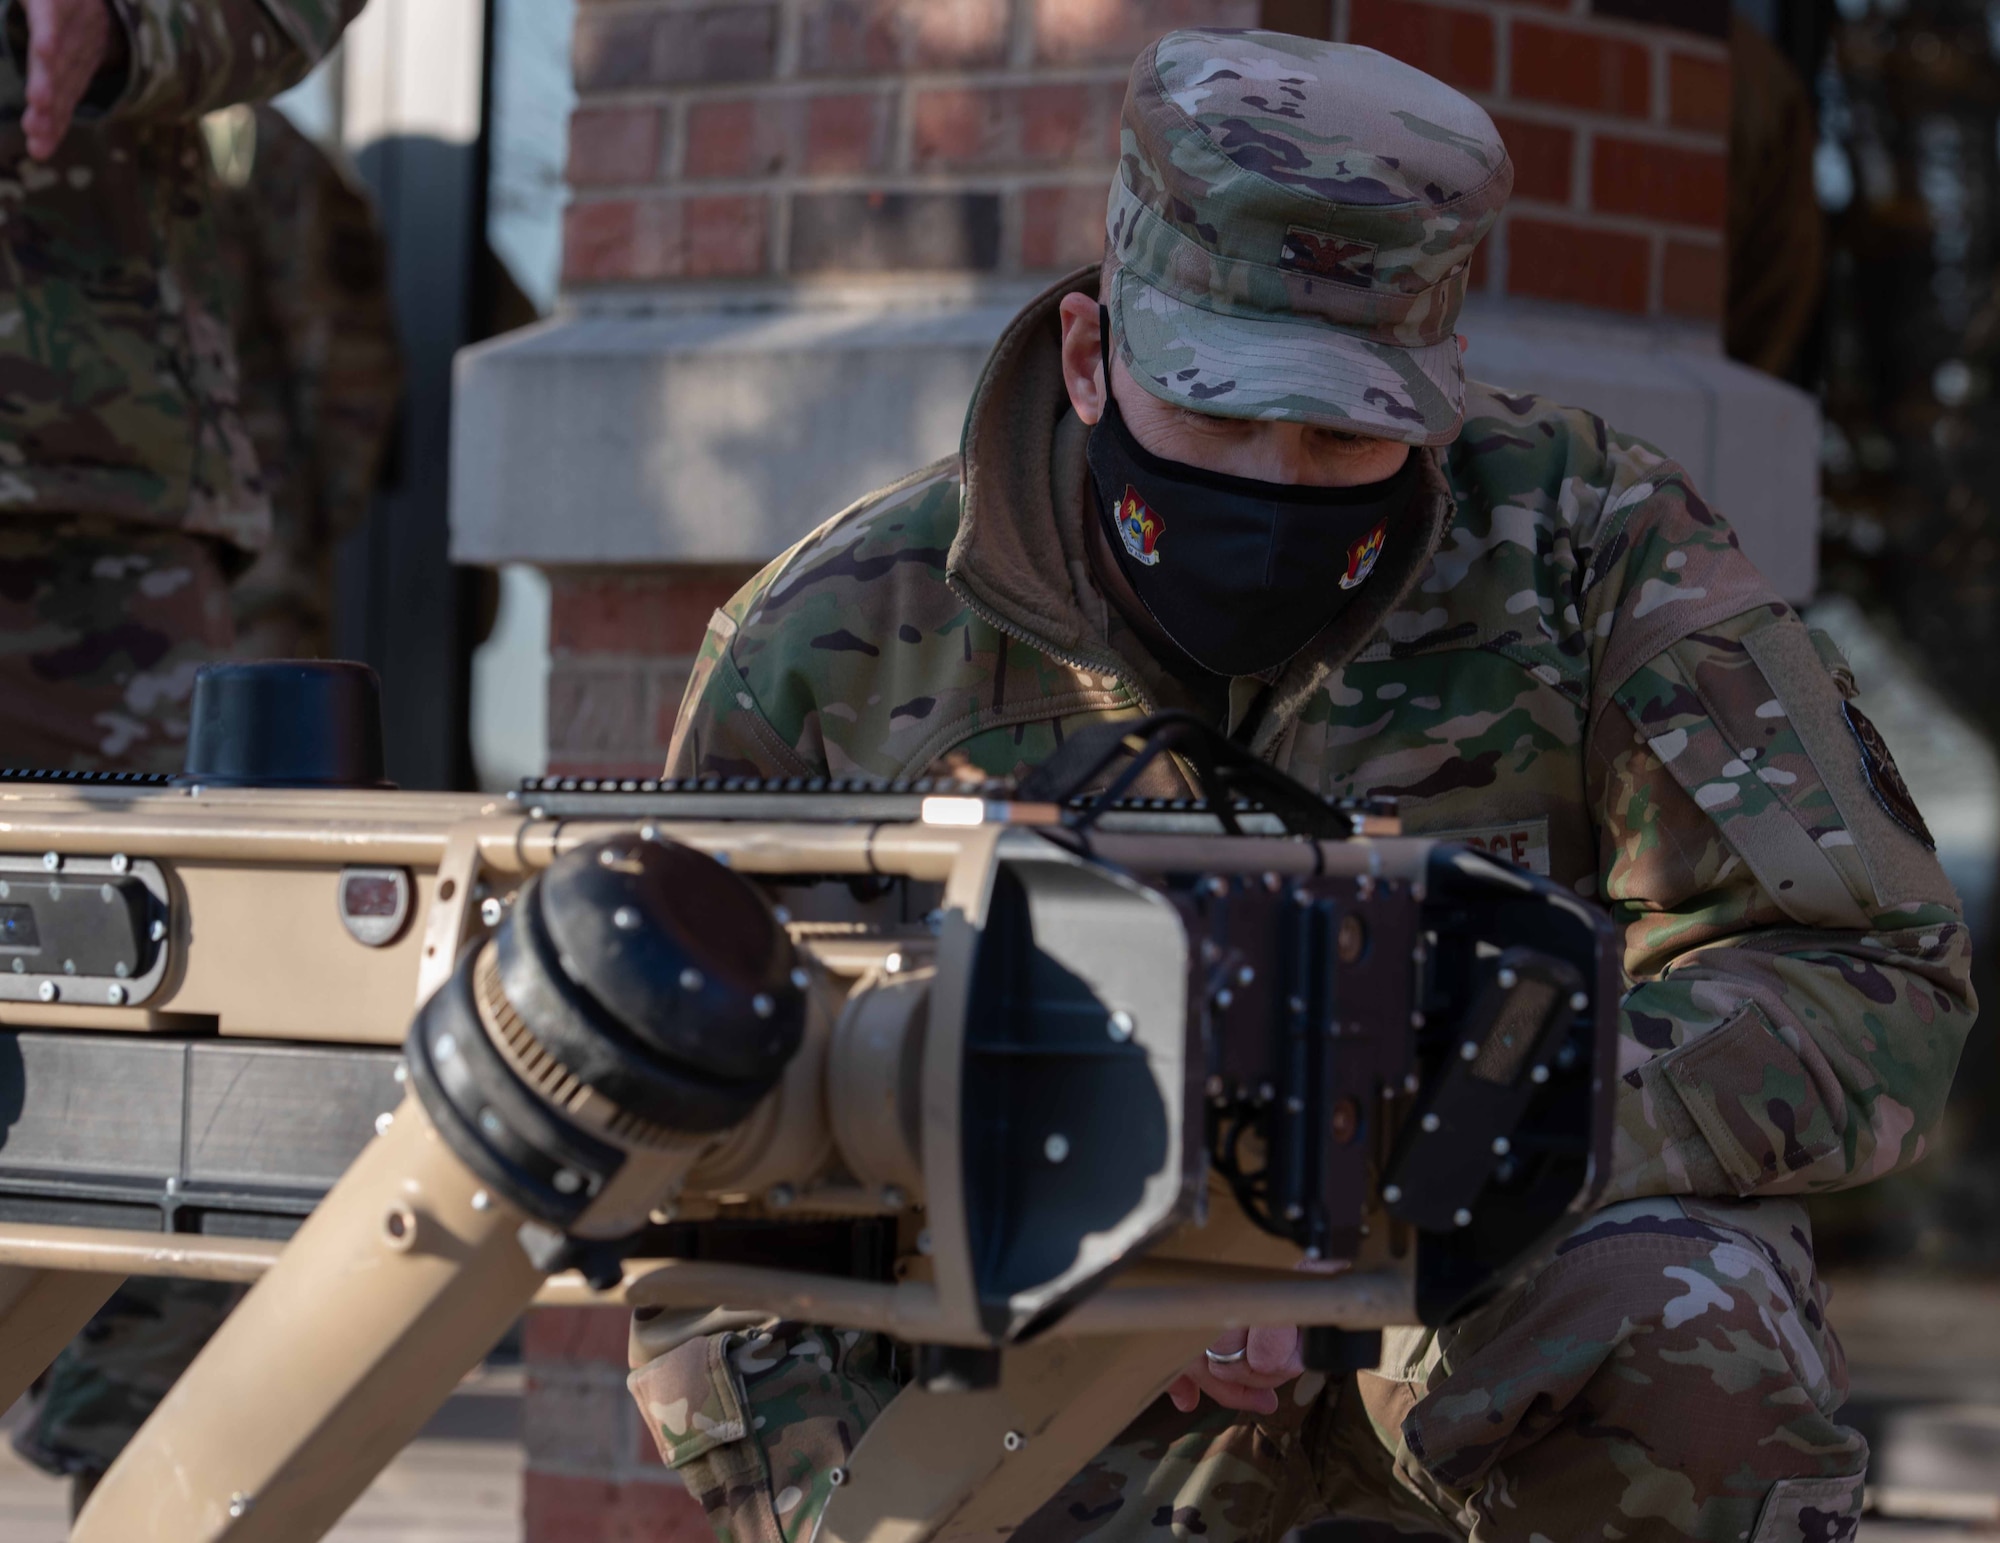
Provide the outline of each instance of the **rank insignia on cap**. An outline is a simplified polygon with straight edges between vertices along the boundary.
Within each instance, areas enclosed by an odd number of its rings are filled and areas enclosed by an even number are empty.
[[[1371,287],[1375,276],[1376,245],[1365,241],[1293,226],[1286,231],[1277,265],[1282,269],[1357,287]]]
[[[1379,524],[1367,535],[1353,545],[1349,551],[1346,571],[1340,582],[1340,588],[1346,590],[1355,588],[1367,579],[1382,552],[1386,533],[1386,523]]]
[[[1157,543],[1164,530],[1164,522],[1144,501],[1132,486],[1128,485],[1120,501],[1117,519],[1117,526],[1125,548],[1135,560],[1148,567],[1159,562]]]

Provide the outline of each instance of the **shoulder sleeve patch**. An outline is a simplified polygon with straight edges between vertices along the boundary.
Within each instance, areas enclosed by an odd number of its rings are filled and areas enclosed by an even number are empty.
[[[1819,782],[1808,759],[1790,739],[1781,703],[1740,647],[1724,652],[1683,641],[1632,673],[1617,691],[1617,701],[1653,753],[1784,913],[1803,925],[1858,930],[1868,925],[1833,851],[1849,842],[1828,810],[1813,811],[1794,800],[1811,794]],[[1724,691],[1743,699],[1740,711],[1717,709],[1713,699]]]
[[[1844,697],[1803,625],[1792,619],[1750,631],[1742,643],[1774,689],[1823,784],[1824,794],[1847,833],[1867,886],[1856,893],[1871,897],[1877,911],[1893,911],[1935,901],[1957,908],[1956,895],[1935,858],[1933,842],[1886,745],[1872,724]],[[1908,818],[1891,807],[1891,785]]]
[[[1936,844],[1895,762],[1888,746],[1874,725],[1851,700],[1843,704],[1844,716],[1860,749],[1864,773],[1878,803],[1895,821],[1919,840],[1929,850],[1935,852]]]
[[[1782,910],[1803,925],[1855,930],[1870,928],[1879,914],[1951,896],[1949,884],[1914,828],[1895,815],[1874,782],[1888,786],[1894,763],[1881,745],[1878,773],[1847,713],[1847,705],[1803,626],[1792,616],[1766,622],[1754,615],[1680,640],[1629,676],[1616,699],[1660,761]],[[1906,788],[1894,777],[1909,815],[1916,816]]]

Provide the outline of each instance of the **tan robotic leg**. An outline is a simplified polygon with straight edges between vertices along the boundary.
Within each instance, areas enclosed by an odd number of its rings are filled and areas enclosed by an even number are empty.
[[[1009,1535],[1136,1417],[1213,1337],[1212,1327],[1122,1336],[1046,1338],[1004,1354],[999,1386],[985,1391],[932,1394],[911,1386],[893,1400],[855,1448],[844,1481],[827,1506],[816,1543],[919,1543],[932,1539],[999,1539]]]
[[[105,1303],[123,1280],[121,1275],[42,1270],[22,1267],[0,1267],[0,1409],[9,1408]]]
[[[186,1373],[100,1484],[75,1526],[76,1543],[311,1543],[327,1531],[529,1304],[543,1278],[516,1238],[522,1214],[481,1189],[413,1098],[404,1102],[388,1132],[368,1147]]]

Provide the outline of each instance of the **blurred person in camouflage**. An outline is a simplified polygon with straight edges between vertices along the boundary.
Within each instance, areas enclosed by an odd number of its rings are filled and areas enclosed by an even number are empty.
[[[1923,1155],[1973,1014],[1964,924],[1924,825],[1834,650],[1773,593],[1678,465],[1588,413],[1464,379],[1455,328],[1472,254],[1510,192],[1513,168],[1490,119],[1461,94],[1374,51],[1265,33],[1176,32],[1143,52],[1130,78],[1104,263],[1044,292],[1004,332],[973,395],[960,453],[858,502],[772,563],[713,618],[667,767],[676,776],[916,776],[947,754],[998,775],[1031,769],[1086,725],[1185,707],[1325,795],[1395,795],[1410,832],[1466,841],[1570,885],[1622,924],[1627,975],[1614,1167],[1601,1208],[1532,1279],[1446,1329],[1391,1331],[1378,1369],[1333,1379],[1302,1372],[1296,1328],[1227,1332],[1019,1532],[1034,1543],[1130,1538],[1276,1539],[1294,1523],[1331,1515],[1492,1542],[1852,1543],[1868,1446],[1837,1418],[1846,1382],[1800,1196],[1884,1176]],[[899,1386],[886,1340],[792,1324],[640,1315],[634,1320],[632,1391],[658,1442],[727,1543],[805,1543],[854,1442]]]
[[[230,589],[237,657],[320,658],[332,652],[335,548],[364,521],[392,438],[403,375],[389,283],[387,250],[372,199],[353,171],[267,104],[233,106],[203,120],[219,183],[217,221],[238,362],[240,415],[255,452],[272,513],[271,539]]]
[[[232,645],[227,576],[267,542],[271,516],[253,451],[238,414],[225,278],[217,262],[213,180],[198,121],[206,112],[278,92],[304,76],[359,10],[363,0],[0,0],[0,553],[0,763],[77,770],[179,770],[194,670]],[[227,1311],[228,1288],[136,1280],[124,1286],[53,1368],[41,1415],[16,1441],[32,1458],[89,1486]]]
[[[231,647],[226,572],[266,544],[271,517],[253,451],[238,414],[225,278],[216,259],[213,181],[198,122],[204,112],[277,92],[302,77],[361,6],[354,0],[6,0],[0,84],[0,256],[7,266],[0,346],[0,754],[8,763],[78,769],[178,770],[194,669]]]

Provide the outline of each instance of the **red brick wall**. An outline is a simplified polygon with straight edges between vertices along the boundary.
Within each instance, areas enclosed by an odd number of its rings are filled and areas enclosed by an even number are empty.
[[[732,278],[748,280],[891,271],[1017,276],[1067,268],[1098,257],[1123,84],[1137,46],[1172,25],[1270,25],[1384,48],[1470,92],[1493,113],[1517,161],[1516,197],[1475,264],[1474,289],[1715,323],[1721,309],[1729,99],[1725,0],[889,0],[581,0],[573,54],[580,102],[571,126],[566,271],[571,292]],[[549,716],[552,772],[633,775],[659,771],[699,628],[746,570],[556,573]]]
[[[663,768],[675,716],[709,618],[755,571],[747,566],[553,570],[551,574],[550,661],[548,717],[551,774],[589,776],[657,776]]]
[[[1721,312],[1721,246],[1726,209],[1729,72],[1722,30],[1727,8],[1694,0],[1521,0],[1503,4],[1474,0],[1342,0],[1344,37],[1402,57],[1471,94],[1491,112],[1517,162],[1516,195],[1488,243],[1475,289],[1716,323]],[[1656,18],[1672,15],[1681,25],[1662,25]]]
[[[1116,160],[1118,110],[1131,57],[1141,42],[1172,26],[1272,24],[1366,44],[1402,57],[1470,93],[1492,111],[1520,165],[1516,200],[1482,261],[1479,283],[1512,294],[1711,321],[1719,317],[1729,95],[1722,0],[1097,0],[583,0],[574,49],[580,104],[572,128],[566,270],[571,288],[894,271],[1021,275],[1075,266],[1101,253],[1106,182]]]
[[[523,1421],[528,1468],[524,1489],[525,1535],[531,1543],[708,1543],[709,1529],[698,1505],[662,1461],[624,1385],[627,1368],[627,1313],[613,1309],[543,1309],[528,1315],[523,1344],[528,1379]]]
[[[1146,39],[1177,25],[1269,25],[1381,47],[1465,89],[1492,112],[1518,163],[1516,198],[1475,266],[1475,289],[1714,323],[1720,312],[1729,89],[1725,0],[813,0],[580,0],[574,56],[580,104],[571,126],[565,280],[573,293],[716,280],[760,281],[883,272],[1024,276],[1096,260],[1129,60]],[[689,667],[710,613],[750,574],[748,568],[564,570],[553,573],[549,769],[578,776],[658,773]],[[528,1543],[707,1543],[699,1511],[654,1459],[623,1389],[623,1315],[604,1311],[536,1315],[530,1331]]]

